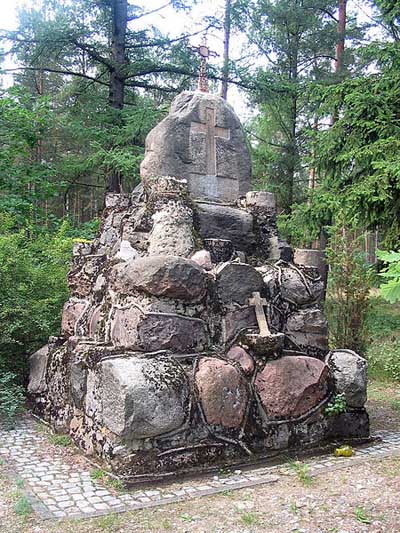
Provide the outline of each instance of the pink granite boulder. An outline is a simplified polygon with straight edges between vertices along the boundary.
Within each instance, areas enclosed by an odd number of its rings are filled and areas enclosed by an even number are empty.
[[[254,362],[252,358],[245,349],[244,350],[241,346],[235,345],[227,352],[226,357],[231,360],[239,363],[243,370],[243,371],[247,376],[253,373],[255,367]]]
[[[64,305],[62,314],[61,331],[63,336],[68,337],[75,334],[75,325],[85,309],[87,304],[87,300],[69,299]]]
[[[239,428],[243,421],[249,396],[245,380],[238,369],[232,365],[219,359],[206,357],[200,360],[198,370],[196,374],[196,383],[199,393],[200,399],[206,420],[209,424],[216,425],[220,425],[226,428]]]
[[[304,356],[286,356],[266,364],[264,368],[258,375],[255,381],[255,387],[266,415],[271,418],[296,418],[306,414],[326,397],[329,391],[329,368],[325,363],[315,358]]]

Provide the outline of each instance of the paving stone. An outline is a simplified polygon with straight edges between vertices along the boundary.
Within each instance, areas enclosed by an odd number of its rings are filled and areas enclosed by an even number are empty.
[[[70,501],[63,501],[58,503],[58,507],[61,509],[64,509],[69,508],[74,506],[74,502]]]
[[[54,490],[49,490],[48,492],[54,496],[58,496],[67,495],[67,491],[63,489],[58,489]]]
[[[93,507],[97,510],[110,510],[110,508],[107,504],[103,503],[97,503],[99,504],[94,504]]]
[[[86,514],[93,513],[95,512],[95,508],[93,507],[87,507],[83,509],[82,508],[82,512]]]
[[[102,497],[103,496],[108,496],[110,495],[109,491],[103,490],[96,490],[96,496]]]
[[[67,492],[72,495],[73,494],[79,494],[83,492],[79,486],[76,486],[68,489],[67,488]]]
[[[97,503],[101,503],[101,498],[100,498],[96,496],[92,496],[94,497],[90,497],[89,496],[88,501],[93,504]]]
[[[124,506],[124,503],[119,500],[118,501],[116,500],[117,501],[112,501],[108,502],[110,506]]]
[[[283,465],[256,467],[244,474],[238,472],[225,479],[211,475],[189,485],[181,484],[172,490],[163,485],[160,489],[140,490],[115,496],[99,484],[91,481],[89,470],[77,471],[75,466],[64,463],[65,459],[55,451],[51,461],[42,459],[43,450],[42,445],[47,443],[45,435],[35,433],[35,423],[28,418],[20,422],[19,431],[3,432],[0,426],[0,440],[4,446],[0,448],[0,458],[4,458],[13,467],[20,477],[29,481],[30,488],[36,497],[30,497],[34,511],[44,518],[68,518],[110,513],[145,507],[148,503],[163,505],[174,499],[194,498],[203,494],[238,488],[248,485],[267,483],[277,479],[283,473],[292,477],[296,474]],[[331,454],[313,459],[307,460],[313,474],[319,474],[325,470],[342,466],[346,468],[355,460],[364,461],[392,454],[400,455],[400,432],[382,432],[382,441],[374,443],[362,448],[356,448],[354,456],[351,460],[340,458],[334,459]]]

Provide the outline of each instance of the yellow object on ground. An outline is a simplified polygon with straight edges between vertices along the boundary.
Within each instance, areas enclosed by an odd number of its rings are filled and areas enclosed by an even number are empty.
[[[335,449],[334,454],[337,457],[351,457],[353,454],[353,449],[352,447],[348,445],[345,445]]]

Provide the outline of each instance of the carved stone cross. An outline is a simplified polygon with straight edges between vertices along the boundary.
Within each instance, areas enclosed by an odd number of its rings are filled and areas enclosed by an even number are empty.
[[[260,297],[260,292],[254,292],[253,297],[248,300],[250,306],[255,306],[255,311],[258,325],[261,337],[266,337],[271,335],[265,315],[263,306],[267,305],[266,299]]]
[[[216,126],[215,109],[207,107],[206,110],[206,123],[191,122],[191,133],[197,134],[201,133],[206,135],[206,151],[207,173],[208,176],[217,176],[216,142],[217,137],[229,140],[230,138],[230,130],[228,129]]]

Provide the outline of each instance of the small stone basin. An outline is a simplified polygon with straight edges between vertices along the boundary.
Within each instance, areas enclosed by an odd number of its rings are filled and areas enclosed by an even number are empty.
[[[272,334],[265,336],[263,336],[258,333],[247,333],[243,335],[243,340],[253,352],[257,355],[261,356],[269,354],[281,348],[283,344],[284,337],[283,333]]]

